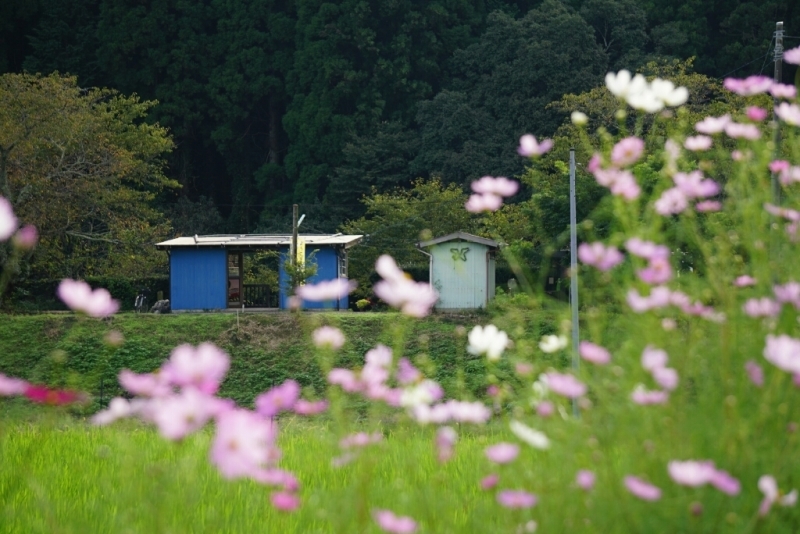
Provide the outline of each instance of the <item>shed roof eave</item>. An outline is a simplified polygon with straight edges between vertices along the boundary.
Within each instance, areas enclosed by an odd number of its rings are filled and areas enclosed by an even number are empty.
[[[494,248],[499,248],[499,243],[493,240],[464,232],[456,232],[436,238],[416,243],[418,248],[423,248],[450,241],[460,240],[473,242],[481,244]]]

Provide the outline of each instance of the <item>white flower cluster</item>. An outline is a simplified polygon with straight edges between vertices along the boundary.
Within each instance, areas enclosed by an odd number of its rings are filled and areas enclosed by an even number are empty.
[[[625,101],[635,109],[651,113],[655,113],[662,110],[666,106],[671,107],[680,106],[688,100],[688,90],[684,87],[676,87],[671,81],[655,78],[652,82],[648,82],[640,73],[632,77],[630,71],[622,70],[615,74],[610,72],[606,75],[605,82],[609,91],[621,100]]]

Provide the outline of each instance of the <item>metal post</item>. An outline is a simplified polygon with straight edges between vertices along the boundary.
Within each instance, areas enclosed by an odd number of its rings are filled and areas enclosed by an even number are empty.
[[[783,22],[776,22],[774,57],[774,83],[782,83],[782,70],[783,54],[784,50],[783,46],[784,30]],[[780,124],[775,115],[773,113],[773,127],[774,155],[774,159],[779,159],[780,155],[780,145],[781,141]],[[781,205],[781,192],[780,185],[777,173],[771,173],[772,185],[773,201],[775,205]],[[774,104],[776,108],[779,103],[778,98],[774,98]]]
[[[572,331],[572,348],[573,352],[572,365],[574,371],[577,372],[579,368],[579,356],[578,352],[579,336],[578,297],[577,241],[577,218],[576,199],[575,176],[576,172],[575,155],[575,149],[571,147],[570,152],[569,172],[570,176],[570,279],[570,296]],[[579,412],[576,399],[573,399],[573,411],[575,416],[579,415]]]
[[[297,249],[298,233],[298,204],[294,204],[293,207],[292,238],[290,249],[290,265],[295,268],[296,262]]]

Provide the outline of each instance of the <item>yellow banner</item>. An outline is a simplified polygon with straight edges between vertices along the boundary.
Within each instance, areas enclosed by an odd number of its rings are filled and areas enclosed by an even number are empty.
[[[296,264],[300,266],[304,265],[305,261],[306,244],[304,238],[298,236],[297,243]]]

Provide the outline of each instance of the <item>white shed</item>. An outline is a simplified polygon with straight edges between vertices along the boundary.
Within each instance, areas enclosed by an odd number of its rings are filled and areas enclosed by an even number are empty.
[[[457,232],[429,240],[417,243],[417,247],[430,258],[430,282],[440,295],[436,309],[441,310],[456,310],[485,308],[495,294],[495,255],[499,245],[495,241],[463,232]]]

